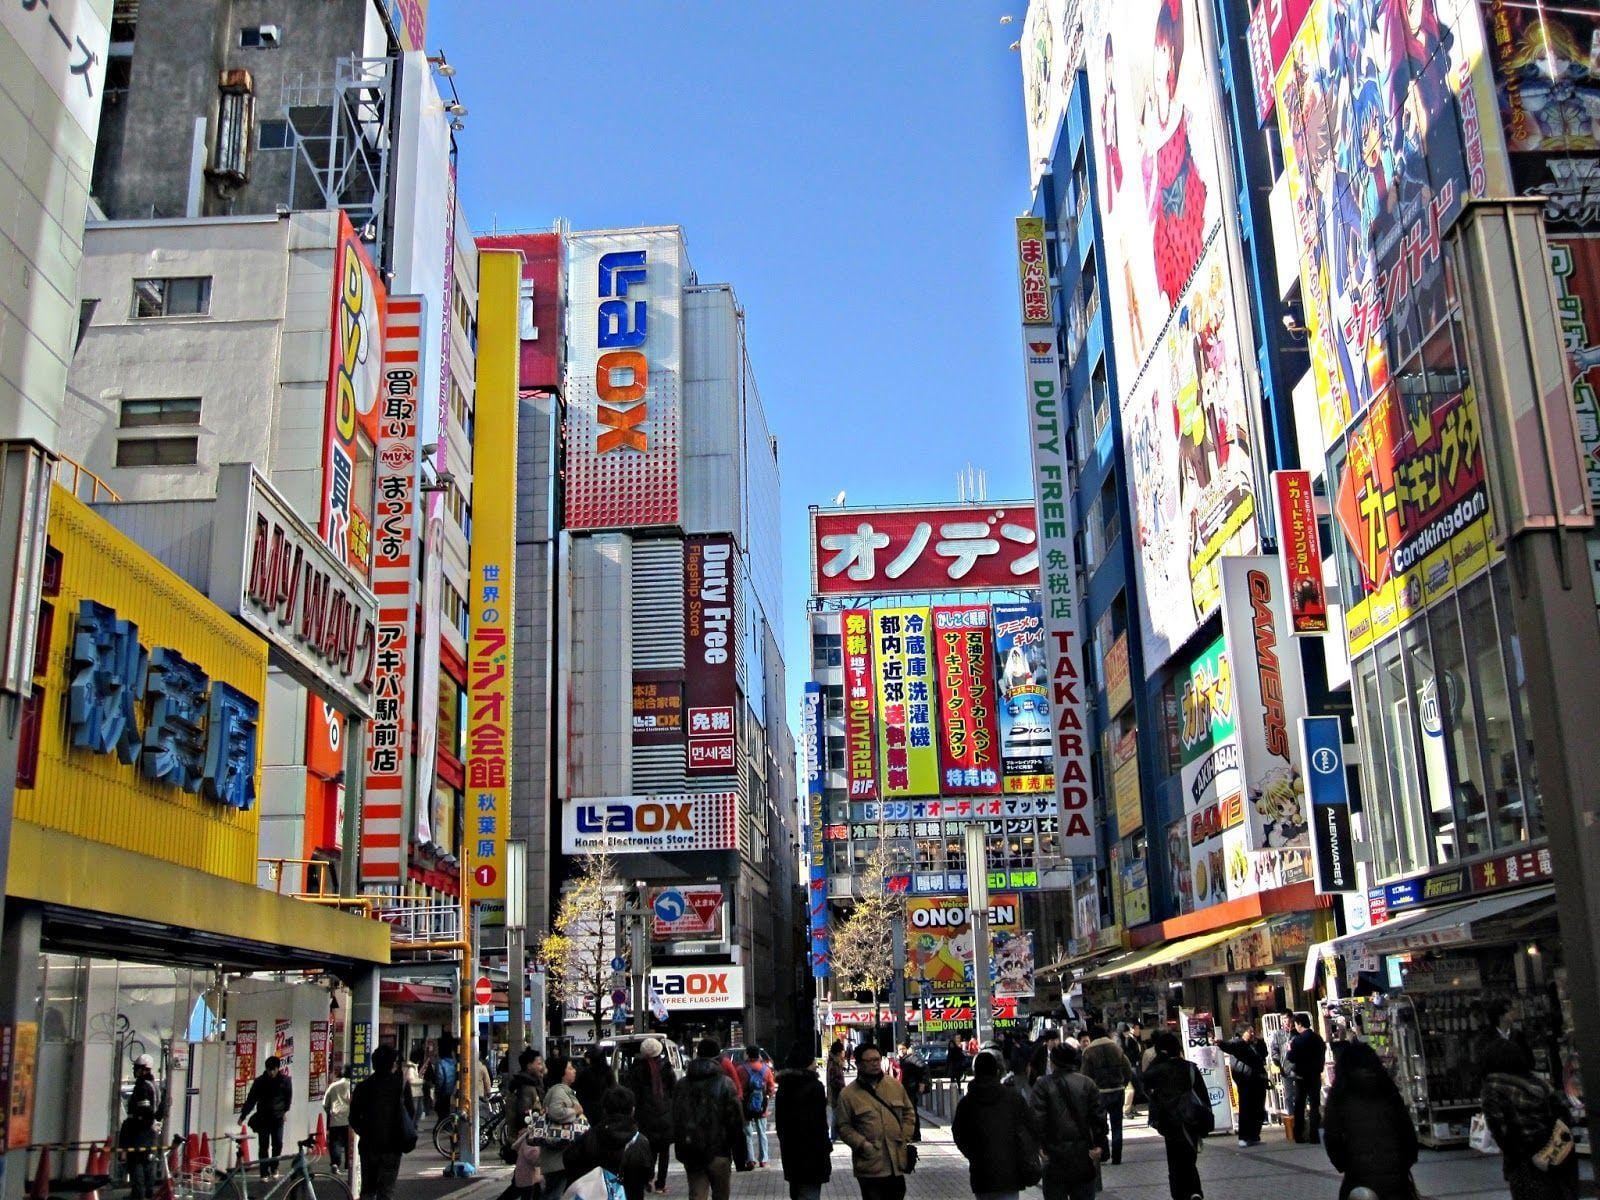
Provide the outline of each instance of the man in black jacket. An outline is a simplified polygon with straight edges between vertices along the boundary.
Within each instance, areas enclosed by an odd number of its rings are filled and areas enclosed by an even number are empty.
[[[1287,1055],[1295,1086],[1294,1119],[1295,1142],[1316,1144],[1320,1142],[1322,1076],[1326,1054],[1326,1042],[1312,1028],[1309,1013],[1296,1013],[1293,1020],[1296,1031],[1290,1043]]]
[[[1042,1184],[1045,1200],[1095,1200],[1099,1165],[1110,1151],[1108,1123],[1097,1084],[1077,1070],[1081,1062],[1080,1052],[1070,1044],[1057,1042],[1050,1051],[1051,1073],[1034,1084],[1032,1107],[1046,1160]]]
[[[262,1179],[274,1178],[280,1172],[276,1158],[282,1154],[283,1133],[285,1118],[292,1105],[293,1089],[289,1075],[281,1070],[280,1059],[270,1055],[265,1061],[263,1073],[252,1082],[239,1118],[242,1125],[246,1124],[257,1133],[259,1170]]]
[[[728,1200],[731,1188],[731,1168],[736,1161],[743,1170],[750,1167],[744,1133],[744,1119],[732,1081],[721,1067],[721,1046],[709,1037],[698,1044],[696,1058],[686,1067],[684,1079],[675,1087],[672,1095],[673,1137],[677,1157],[688,1175],[690,1200]]]
[[[1239,1096],[1238,1143],[1242,1148],[1260,1144],[1260,1133],[1265,1120],[1265,1100],[1268,1083],[1268,1057],[1266,1048],[1249,1023],[1239,1026],[1235,1040],[1221,1042],[1218,1047],[1233,1058],[1232,1077]]]
[[[386,1043],[373,1050],[370,1061],[373,1073],[354,1087],[350,1110],[350,1127],[357,1135],[362,1174],[361,1198],[375,1197],[379,1200],[391,1200],[403,1155],[415,1147],[415,1114],[410,1089],[405,1086],[403,1076],[395,1071],[396,1051]]]

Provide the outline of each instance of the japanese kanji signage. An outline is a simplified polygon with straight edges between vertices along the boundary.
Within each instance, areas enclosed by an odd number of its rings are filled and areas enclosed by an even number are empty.
[[[879,743],[883,797],[934,796],[940,795],[938,757],[933,735],[934,689],[932,659],[935,646],[929,608],[873,609],[874,650],[879,720]]]
[[[242,1108],[255,1075],[258,1047],[258,1021],[241,1019],[236,1023],[234,1046],[235,1072],[233,1105],[236,1110]]]
[[[568,241],[570,302],[566,487],[567,527],[582,530],[677,524],[679,515],[682,334],[681,293],[688,272],[680,230],[668,229],[573,234]]]
[[[736,672],[735,611],[738,593],[739,561],[731,535],[717,534],[686,538],[684,556],[685,680],[685,716],[687,731],[687,774],[692,777],[732,775],[736,769],[735,742]]]
[[[841,613],[841,627],[846,747],[849,793],[851,800],[872,800],[878,797],[876,762],[876,691],[873,680],[873,623],[871,610],[849,609]]]
[[[1051,727],[1043,616],[1038,602],[993,606],[995,671],[1004,792],[1052,794]]]
[[[647,897],[652,916],[652,940],[659,942],[688,940],[719,941],[723,939],[724,890],[720,884],[651,888]]]
[[[666,745],[681,743],[684,739],[684,680],[681,672],[669,669],[636,669],[633,674],[632,729],[633,746]]]
[[[941,793],[948,796],[995,794],[1001,791],[1002,781],[993,668],[993,648],[989,606],[985,605],[933,608],[935,667],[938,686]]]
[[[407,296],[390,298],[383,387],[379,403],[372,579],[379,602],[371,719],[368,724],[366,793],[362,807],[361,870],[364,881],[393,883],[402,877],[404,857],[404,821],[413,795],[413,669],[416,647],[415,615],[419,544],[415,519],[419,463],[418,420],[421,374],[423,297]],[[419,805],[419,835],[431,839],[426,803]]]
[[[1045,219],[1037,217],[1018,217],[1016,221],[1016,233],[1020,295],[1024,325],[1053,325],[1053,315],[1045,237]]]
[[[97,135],[110,40],[108,27],[90,0],[8,0],[0,5],[0,25],[14,40],[23,60],[31,65],[91,144]],[[41,110],[29,113],[37,128],[50,129],[53,120]],[[101,4],[101,11],[110,11],[110,4]],[[14,87],[20,80],[8,80]]]
[[[1276,500],[1280,560],[1282,564],[1284,593],[1288,606],[1292,634],[1299,635],[1325,632],[1328,628],[1327,605],[1322,578],[1322,563],[1310,472],[1301,470],[1281,470],[1271,473]]]
[[[1039,586],[1035,512],[1025,501],[1015,505],[963,505],[909,509],[812,509],[812,593],[823,596],[875,595],[1028,588]]]
[[[571,854],[607,849],[612,854],[654,853],[738,849],[738,794],[730,790],[709,793],[652,795],[570,800],[563,807],[563,852]]]
[[[477,455],[474,461],[475,512],[469,576],[471,618],[467,652],[468,698],[464,859],[475,900],[504,899],[506,892],[504,862],[510,819],[514,575],[518,401],[518,307],[521,255],[485,250],[480,253],[480,295],[476,428],[480,446],[494,446],[494,453]]]
[[[1050,689],[1048,749],[1053,761],[1052,787],[1062,823],[1061,852],[1070,857],[1094,857],[1097,853],[1082,675],[1081,634],[1067,464],[1069,430],[1062,393],[1060,369],[1054,337],[1040,338],[1042,331],[1023,325],[1032,468],[1038,516],[1041,604],[1044,629],[1043,661]],[[997,623],[997,652],[1001,633]]]

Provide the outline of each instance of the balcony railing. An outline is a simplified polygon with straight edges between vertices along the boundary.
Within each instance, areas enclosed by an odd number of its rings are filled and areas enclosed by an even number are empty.
[[[390,927],[392,948],[410,952],[445,951],[462,940],[461,916],[459,903],[388,894],[340,895],[335,864],[325,860],[293,858],[263,858],[258,860],[260,886],[302,901],[350,911],[385,923]]]

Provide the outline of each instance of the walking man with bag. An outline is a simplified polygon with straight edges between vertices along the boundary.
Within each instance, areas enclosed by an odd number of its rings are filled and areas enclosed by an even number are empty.
[[[885,1075],[883,1055],[876,1046],[866,1042],[856,1049],[856,1078],[842,1091],[837,1112],[837,1135],[851,1148],[853,1170],[865,1200],[903,1200],[906,1192],[906,1175],[916,1167],[916,1147],[911,1143],[916,1130],[915,1109],[901,1084]]]
[[[1203,1200],[1203,1191],[1196,1162],[1202,1140],[1215,1126],[1207,1087],[1197,1067],[1183,1059],[1181,1045],[1176,1034],[1168,1030],[1156,1034],[1152,1044],[1154,1057],[1145,1071],[1145,1088],[1148,1099],[1150,1123],[1162,1137],[1165,1145],[1171,1200]]]
[[[1045,1159],[1042,1184],[1046,1200],[1092,1200],[1098,1190],[1099,1166],[1110,1153],[1109,1128],[1100,1090],[1095,1081],[1078,1070],[1082,1060],[1080,1050],[1067,1042],[1058,1042],[1050,1051],[1051,1072],[1034,1083],[1032,1109],[1039,1130]]]
[[[1110,1163],[1118,1166],[1122,1160],[1124,1111],[1129,1086],[1134,1082],[1133,1069],[1120,1043],[1108,1035],[1102,1026],[1089,1026],[1089,1045],[1082,1052],[1082,1072],[1099,1088],[1099,1099],[1107,1115],[1110,1129]]]
[[[360,1199],[392,1200],[403,1155],[415,1148],[417,1137],[416,1117],[409,1088],[405,1086],[403,1077],[395,1068],[397,1055],[393,1047],[385,1044],[373,1049],[370,1060],[373,1073],[354,1087],[350,1107],[350,1126],[357,1136],[362,1175]]]
[[[775,1078],[760,1049],[753,1044],[746,1047],[746,1058],[740,1069],[742,1076],[747,1158],[762,1168],[768,1167],[770,1152],[766,1120],[772,1097],[776,1090]]]
[[[688,1179],[690,1200],[729,1200],[732,1168],[736,1159],[742,1169],[748,1165],[743,1116],[737,1091],[721,1066],[721,1046],[709,1037],[699,1042],[695,1059],[686,1067],[684,1079],[674,1088],[672,1099],[673,1129],[676,1156],[685,1169]]]
[[[1017,1090],[1001,1083],[1001,1062],[996,1055],[981,1052],[973,1064],[974,1079],[966,1095],[957,1104],[951,1129],[955,1144],[969,1164],[970,1185],[975,1196],[988,1200],[1016,1200],[1020,1191],[1039,1183],[1041,1168],[1037,1124],[1028,1104]]]
[[[1266,1113],[1265,1105],[1268,1082],[1268,1054],[1264,1044],[1256,1035],[1252,1025],[1240,1025],[1235,1039],[1221,1042],[1218,1048],[1233,1058],[1232,1075],[1239,1099],[1238,1128],[1238,1143],[1240,1147],[1251,1147],[1259,1144]]]
[[[265,1180],[276,1177],[280,1168],[276,1160],[282,1153],[284,1122],[292,1105],[293,1087],[289,1075],[281,1070],[280,1059],[270,1055],[265,1061],[263,1073],[252,1082],[240,1114],[241,1123],[257,1133],[260,1177]]]

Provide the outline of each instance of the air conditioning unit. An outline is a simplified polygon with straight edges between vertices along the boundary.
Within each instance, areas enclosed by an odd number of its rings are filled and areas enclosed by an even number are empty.
[[[267,24],[259,27],[259,38],[261,47],[278,47],[281,42],[281,32],[280,27],[274,24]]]

